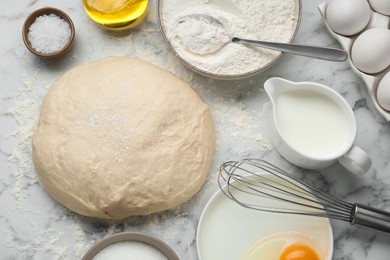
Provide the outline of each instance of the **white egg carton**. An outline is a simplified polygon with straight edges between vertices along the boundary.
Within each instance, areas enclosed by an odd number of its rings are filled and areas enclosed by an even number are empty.
[[[355,40],[360,34],[369,29],[374,28],[385,28],[389,29],[390,17],[380,14],[371,9],[371,17],[369,23],[364,30],[355,35],[350,36],[346,36],[335,33],[329,26],[327,22],[325,17],[325,13],[327,6],[327,1],[317,6],[321,14],[327,29],[332,36],[337,39],[345,51],[347,51],[349,56],[348,61],[353,71],[363,80],[366,85],[370,97],[379,113],[388,121],[390,121],[390,112],[382,108],[379,104],[376,96],[377,88],[383,76],[390,72],[390,67],[379,73],[375,74],[368,74],[364,73],[356,68],[351,59],[351,49],[353,44]]]

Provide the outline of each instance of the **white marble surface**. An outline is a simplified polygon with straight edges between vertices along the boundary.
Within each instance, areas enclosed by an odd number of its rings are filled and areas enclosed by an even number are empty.
[[[107,235],[123,231],[139,231],[154,235],[166,241],[177,252],[181,259],[197,259],[195,237],[197,224],[201,211],[212,194],[217,190],[216,177],[218,166],[225,160],[246,157],[265,158],[294,173],[303,176],[305,180],[325,190],[329,193],[351,202],[358,202],[390,211],[390,126],[375,109],[367,94],[364,84],[352,71],[347,63],[333,63],[289,55],[285,55],[269,70],[255,77],[240,81],[224,82],[207,79],[197,75],[183,67],[170,52],[164,42],[158,29],[154,12],[156,1],[151,1],[151,11],[146,21],[138,28],[126,34],[109,33],[97,27],[85,14],[79,0],[60,1],[36,0],[15,1],[3,0],[0,12],[0,170],[0,259],[79,259],[92,244]],[[77,215],[64,208],[53,200],[45,191],[34,172],[31,161],[31,134],[39,112],[40,103],[47,90],[57,78],[67,70],[81,63],[111,55],[124,55],[137,57],[149,61],[173,72],[190,83],[209,105],[216,123],[217,135],[217,152],[208,179],[201,191],[189,202],[171,211],[142,217],[132,217],[121,223],[110,223]],[[273,75],[296,81],[313,81],[329,85],[343,95],[353,109],[358,123],[358,132],[356,144],[365,149],[372,157],[373,169],[363,177],[359,178],[350,175],[337,165],[317,173],[292,166],[277,154],[271,144],[267,134],[270,107],[268,99],[262,89],[263,82]],[[29,13],[43,6],[57,7],[68,13],[75,23],[76,37],[74,48],[65,57],[54,60],[42,60],[30,54],[23,44],[21,33],[22,24]],[[356,228],[346,223],[332,221],[335,241],[333,259],[390,259],[390,236]],[[340,47],[326,31],[317,8],[321,0],[303,0],[303,18],[295,42]]]

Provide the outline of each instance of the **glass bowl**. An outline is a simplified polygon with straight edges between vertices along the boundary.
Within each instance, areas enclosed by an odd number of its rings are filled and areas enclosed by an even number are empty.
[[[280,52],[272,59],[268,61],[261,66],[253,70],[243,73],[217,73],[205,70],[183,57],[173,45],[167,35],[167,33],[170,28],[168,28],[164,19],[164,3],[167,0],[160,0],[157,4],[157,14],[158,24],[161,31],[163,37],[169,48],[180,61],[186,66],[197,73],[210,78],[221,80],[233,80],[245,78],[255,75],[265,70],[275,63],[280,57],[283,54]],[[302,8],[301,7],[301,0],[294,0],[295,7],[293,29],[291,36],[288,42],[292,42],[295,37],[300,24]],[[170,6],[171,10],[175,7]],[[276,16],[279,15],[275,13]]]

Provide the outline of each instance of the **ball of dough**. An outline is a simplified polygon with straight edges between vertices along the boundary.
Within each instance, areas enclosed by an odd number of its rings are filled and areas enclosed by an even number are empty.
[[[186,201],[198,192],[205,180],[215,151],[215,133],[212,119],[207,106],[188,84],[170,73],[144,61],[122,57],[111,57],[102,60],[78,66],[63,75],[49,90],[42,104],[40,118],[33,136],[33,161],[37,174],[48,192],[58,201],[68,208],[82,215],[94,217],[120,219],[133,215],[144,215],[171,209]]]

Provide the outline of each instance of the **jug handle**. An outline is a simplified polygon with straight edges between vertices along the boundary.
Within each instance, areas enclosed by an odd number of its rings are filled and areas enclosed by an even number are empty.
[[[355,146],[353,146],[348,152],[338,159],[339,163],[345,168],[352,173],[358,176],[361,176],[367,172],[370,168],[372,163],[370,158],[366,152],[359,147]]]

